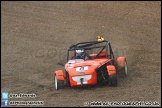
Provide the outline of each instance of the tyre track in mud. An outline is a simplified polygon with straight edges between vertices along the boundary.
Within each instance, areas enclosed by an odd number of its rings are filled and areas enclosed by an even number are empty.
[[[67,1],[59,2],[5,2],[4,0],[1,4],[2,8],[1,7],[2,22],[1,26],[2,30],[1,37],[2,58],[1,62],[2,66],[1,71],[1,90],[11,93],[34,93],[38,96],[33,100],[40,100],[45,102],[45,106],[83,106],[86,101],[90,102],[95,101],[157,101],[161,103],[161,72],[160,50],[161,38],[161,17],[160,2],[81,2],[65,2]],[[98,86],[85,89],[67,88],[57,91],[54,90],[53,86],[53,72],[58,69],[63,69],[63,67],[57,65],[57,62],[62,61],[66,58],[65,55],[67,47],[74,43],[94,40],[97,35],[103,35],[106,39],[110,40],[114,53],[115,57],[122,56],[122,55],[126,56],[128,63],[129,73],[127,77],[118,76],[118,87]],[[63,56],[59,55],[63,54]]]

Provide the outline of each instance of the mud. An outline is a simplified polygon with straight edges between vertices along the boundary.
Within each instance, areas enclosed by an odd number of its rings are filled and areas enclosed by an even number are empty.
[[[107,1],[95,1],[91,2],[77,1],[60,1],[42,2],[38,1],[28,2],[21,1],[17,2],[8,1],[2,1],[1,4],[1,76],[1,92],[5,91],[11,93],[36,93],[36,98],[8,99],[11,101],[17,100],[32,101],[44,101],[44,106],[84,106],[84,102],[103,101],[142,101],[157,102],[161,103],[161,1],[152,2],[142,1],[123,1],[119,2]],[[100,86],[90,87],[85,89],[65,88],[58,91],[54,90],[53,75],[54,71],[60,69],[64,68],[56,64],[59,62],[65,62],[66,58],[66,50],[71,44],[79,42],[96,40],[96,36],[101,35],[111,42],[115,57],[122,56],[126,57],[128,64],[128,76],[124,77],[118,76],[118,87]]]

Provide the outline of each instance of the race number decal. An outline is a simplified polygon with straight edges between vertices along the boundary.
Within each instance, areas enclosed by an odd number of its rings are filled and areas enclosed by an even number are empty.
[[[79,71],[88,70],[88,66],[83,66],[85,67],[78,67],[77,66],[76,71]]]

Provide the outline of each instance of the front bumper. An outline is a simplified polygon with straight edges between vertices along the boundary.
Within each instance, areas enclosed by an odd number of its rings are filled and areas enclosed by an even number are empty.
[[[78,86],[89,85],[93,85],[97,83],[97,76],[95,71],[93,74],[84,75],[76,76],[69,76],[70,78],[70,85],[73,86]]]

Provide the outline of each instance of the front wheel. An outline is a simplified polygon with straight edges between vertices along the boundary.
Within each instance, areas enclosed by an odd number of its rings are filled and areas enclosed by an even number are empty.
[[[55,86],[54,84],[56,90],[62,89],[64,86],[64,81],[57,80],[56,76],[54,76],[54,82]]]

